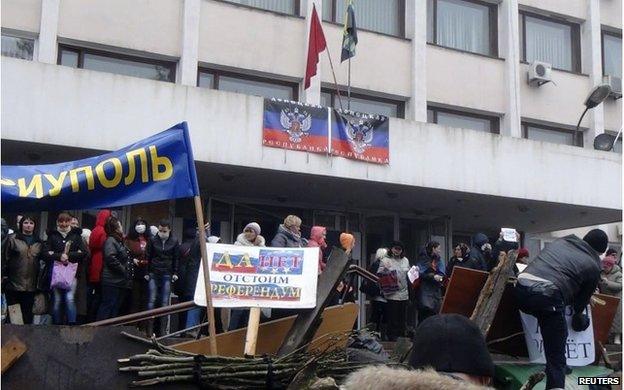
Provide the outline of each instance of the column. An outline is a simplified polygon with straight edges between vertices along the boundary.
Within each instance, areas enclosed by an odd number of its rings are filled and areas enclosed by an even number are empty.
[[[602,78],[603,74],[602,67],[601,38],[600,11],[600,0],[587,0],[587,18],[585,22],[582,26],[582,51],[583,55],[582,62],[582,67],[583,73],[589,74],[590,82],[588,87],[587,95],[596,86],[602,83]],[[586,116],[588,120],[580,125],[589,127],[584,134],[584,146],[587,148],[593,148],[593,141],[596,136],[604,132],[604,114],[603,105],[601,104],[588,112]],[[583,109],[583,105],[579,105],[579,110]]]
[[[309,104],[320,105],[321,79],[322,70],[320,65],[321,61],[319,60],[317,67],[317,72],[315,76],[310,79],[310,86],[307,90],[303,90],[304,86],[303,81],[301,84],[302,92],[302,101]],[[305,2],[306,4],[306,10],[305,14],[306,22],[306,36],[304,50],[304,57],[302,73],[305,77],[305,66],[307,63],[307,59],[309,40],[310,27],[313,5],[315,5],[316,11],[319,19],[322,23],[322,0],[309,0]],[[325,53],[321,53],[321,55],[326,55]]]
[[[182,35],[181,54],[178,69],[178,83],[189,86],[196,86],[197,82],[198,61],[199,28],[201,0],[184,0],[183,7]]]
[[[407,109],[406,118],[412,120],[423,122],[427,122],[427,73],[426,64],[427,42],[427,0],[406,0],[406,6],[405,25],[406,37],[411,39],[412,74],[411,83],[411,95]]]
[[[501,134],[508,136],[522,138],[521,123],[520,70],[519,25],[518,0],[504,0],[500,6],[501,17],[500,46],[501,55],[505,58],[505,114],[502,121]]]
[[[38,47],[37,60],[44,63],[55,64],[57,63],[57,37],[60,0],[42,0],[40,27],[40,30],[38,42]]]

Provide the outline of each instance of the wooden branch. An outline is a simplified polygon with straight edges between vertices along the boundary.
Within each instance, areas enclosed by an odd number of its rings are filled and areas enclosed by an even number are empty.
[[[533,389],[534,386],[543,380],[545,376],[545,372],[541,371],[540,371],[533,373],[527,380],[519,390],[529,390]]]
[[[509,278],[513,276],[513,267],[517,258],[517,251],[509,251],[509,254],[502,252],[499,255],[498,264],[491,272],[480,294],[474,310],[470,318],[475,322],[485,337],[487,337],[490,327],[495,317],[497,309],[502,297]]]

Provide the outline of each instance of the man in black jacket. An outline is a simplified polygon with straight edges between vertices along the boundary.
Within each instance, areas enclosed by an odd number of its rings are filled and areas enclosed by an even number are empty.
[[[148,282],[149,289],[148,310],[154,309],[158,298],[158,307],[168,306],[171,289],[171,283],[178,281],[177,270],[179,255],[179,244],[176,238],[172,235],[170,223],[166,220],[162,220],[159,224],[157,234],[150,238],[147,248],[148,269],[148,273],[145,277]],[[161,326],[161,332],[164,330]]]
[[[546,360],[546,389],[564,388],[565,381],[567,328],[565,317],[565,307],[571,305],[574,311],[572,326],[575,331],[582,331],[588,328],[590,322],[585,310],[600,280],[600,255],[607,249],[608,238],[605,232],[594,228],[582,240],[573,235],[566,236],[553,242],[536,257],[518,277],[515,293],[519,307],[524,312],[536,317],[541,330]]]

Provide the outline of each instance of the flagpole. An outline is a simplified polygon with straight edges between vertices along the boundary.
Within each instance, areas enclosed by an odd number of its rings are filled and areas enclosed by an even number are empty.
[[[336,77],[333,64],[329,50],[328,46],[326,49],[326,53],[327,53],[330,65],[337,94],[339,102],[340,108],[342,110],[344,109],[342,103],[340,92],[340,90],[338,86]]]
[[[351,57],[349,57],[348,62],[348,87],[347,92],[348,96],[347,109],[350,110],[351,92]]]

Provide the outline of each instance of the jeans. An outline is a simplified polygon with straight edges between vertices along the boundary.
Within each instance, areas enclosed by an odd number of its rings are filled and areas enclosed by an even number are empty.
[[[168,274],[162,275],[151,273],[150,272],[149,277],[150,277],[148,286],[149,292],[149,296],[147,308],[149,310],[154,309],[156,306],[157,298],[161,298],[158,301],[158,307],[161,307],[169,305],[169,301],[171,288],[171,275]]]
[[[189,328],[200,324],[201,322],[202,309],[200,308],[196,308],[188,311],[187,314],[185,328]]]
[[[117,317],[119,313],[119,310],[125,299],[129,291],[128,289],[113,286],[101,285],[101,301],[97,313],[96,321]]]
[[[565,388],[567,327],[565,316],[565,304],[560,291],[552,283],[519,281],[514,290],[514,294],[520,309],[524,312],[536,317],[541,330],[546,361],[546,389],[559,388]]]
[[[101,285],[100,283],[88,283],[87,292],[87,322],[91,322],[95,321],[98,313],[102,298]]]
[[[235,308],[231,310],[228,331],[231,331],[242,328],[247,327],[249,319],[249,309],[239,309]]]
[[[77,285],[77,279],[74,279],[69,290],[64,290],[56,288],[53,289],[54,302],[53,303],[53,320],[56,325],[68,324],[72,325],[76,323],[77,315],[77,310],[74,297]],[[63,314],[61,307],[64,302],[65,306],[66,322],[63,322]]]
[[[10,305],[19,304],[24,324],[33,324],[33,310],[34,300],[36,292],[23,291],[19,291],[7,290],[6,295],[7,304]]]

